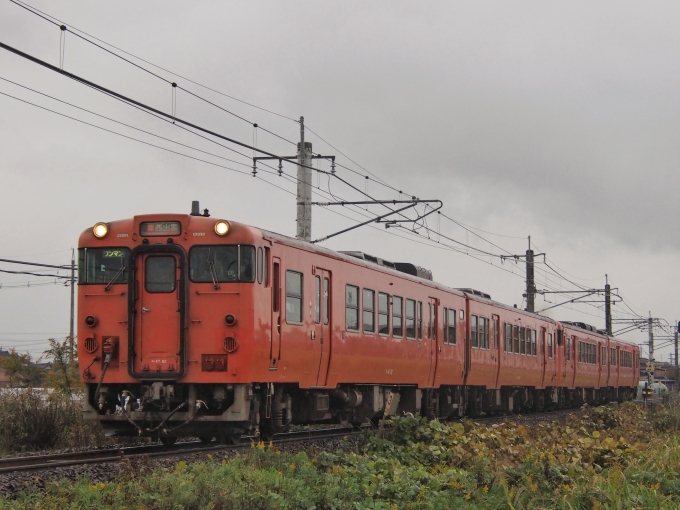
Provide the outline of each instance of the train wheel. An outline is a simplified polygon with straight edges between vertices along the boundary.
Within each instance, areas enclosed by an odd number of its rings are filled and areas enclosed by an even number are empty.
[[[230,445],[237,445],[241,443],[241,439],[242,435],[241,433],[234,433],[227,435],[224,440],[225,444]]]
[[[213,437],[214,436],[203,435],[199,435],[199,440],[203,443],[209,443],[212,441]]]
[[[177,437],[172,437],[164,436],[160,438],[161,443],[165,446],[171,446],[175,444],[177,440]]]

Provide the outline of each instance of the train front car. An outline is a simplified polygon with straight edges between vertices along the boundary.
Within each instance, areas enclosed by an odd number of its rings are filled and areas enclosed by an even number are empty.
[[[245,341],[266,334],[264,324],[255,324],[254,318],[267,281],[262,234],[244,225],[199,215],[194,211],[193,215],[157,214],[95,225],[80,236],[79,245],[78,319],[79,333],[78,351],[81,376],[86,388],[85,415],[99,421],[109,435],[136,435],[157,437],[170,444],[179,436],[194,435],[206,440],[213,438],[234,439],[257,426],[260,405],[249,381],[254,370],[267,371],[271,353],[253,353],[258,342]],[[250,361],[256,357],[266,360],[266,367]]]

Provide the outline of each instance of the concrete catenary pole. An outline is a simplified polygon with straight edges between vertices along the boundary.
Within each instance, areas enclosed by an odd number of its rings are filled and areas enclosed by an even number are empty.
[[[526,252],[526,286],[527,312],[535,312],[535,292],[536,292],[534,276],[534,253],[531,249],[530,236],[528,238],[528,249]]]
[[[612,337],[612,326],[611,303],[611,288],[608,282],[608,277],[609,276],[605,275],[606,279],[605,290],[605,318],[606,334]]]
[[[650,310],[648,320],[648,328],[649,356],[649,360],[651,363],[654,359],[654,352],[653,325],[653,321]]]
[[[679,367],[678,360],[678,340],[680,325],[680,320],[676,324],[674,335],[674,345],[675,355],[674,359],[675,363],[675,372],[676,382],[680,377]]]
[[[69,333],[70,351],[71,361],[74,357],[74,339],[75,317],[75,282],[76,284],[75,273],[76,266],[75,259],[75,253],[73,248],[72,251],[70,287],[71,294],[70,297],[70,326]]]
[[[297,229],[296,238],[305,241],[311,241],[312,213],[311,207],[312,191],[312,172],[311,168],[312,162],[312,146],[311,142],[305,142],[304,137],[304,117],[300,117],[300,142],[298,146],[297,189]]]

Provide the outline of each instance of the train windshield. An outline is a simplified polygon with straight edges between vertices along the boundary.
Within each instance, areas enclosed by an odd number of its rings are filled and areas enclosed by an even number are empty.
[[[250,282],[255,282],[255,247],[245,245],[213,245],[211,246],[197,246],[191,249],[189,258],[190,274],[191,281],[201,283]]]
[[[78,284],[114,284],[127,283],[129,261],[130,257],[130,249],[123,247],[117,248],[79,248],[78,278]]]

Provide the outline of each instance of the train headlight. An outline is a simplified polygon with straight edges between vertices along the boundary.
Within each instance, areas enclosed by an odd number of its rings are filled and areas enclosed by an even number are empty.
[[[93,228],[93,232],[94,236],[101,239],[107,236],[109,231],[109,227],[106,223],[98,222]]]
[[[217,235],[221,236],[225,236],[229,233],[230,229],[230,226],[228,222],[223,220],[222,220],[215,222],[214,230]]]

